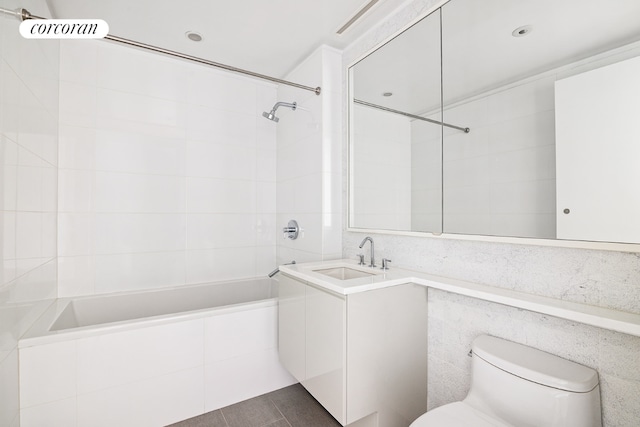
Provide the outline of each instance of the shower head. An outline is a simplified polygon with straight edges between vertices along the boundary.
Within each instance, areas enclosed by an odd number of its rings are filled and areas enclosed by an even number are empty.
[[[270,112],[263,112],[263,117],[264,117],[275,122],[279,122],[279,118],[275,115],[277,109],[281,106],[287,107],[290,108],[295,111],[297,107],[297,103],[295,102],[291,103],[281,102],[277,102],[271,110]]]

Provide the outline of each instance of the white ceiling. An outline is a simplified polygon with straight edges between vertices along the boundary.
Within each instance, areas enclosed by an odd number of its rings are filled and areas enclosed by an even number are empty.
[[[446,105],[504,85],[640,39],[640,0],[452,0],[442,8],[443,96]],[[439,61],[440,49],[437,43],[430,42],[423,34],[439,32],[439,17],[435,13],[357,64],[355,68],[355,98],[416,114],[432,110],[440,101],[440,69],[432,63]],[[512,37],[512,30],[530,24],[534,29],[528,36]],[[389,91],[395,94],[389,98],[383,97],[382,93]]]
[[[341,36],[335,32],[370,0],[183,0],[179,1],[157,0],[46,0],[55,18],[85,18],[104,19],[109,25],[111,34],[260,73],[282,78],[304,58],[320,45],[325,44],[338,48],[343,48],[407,0],[381,0],[366,14]],[[188,31],[195,31],[203,36],[203,41],[196,43],[188,40],[184,34]],[[318,82],[305,82],[314,87]]]

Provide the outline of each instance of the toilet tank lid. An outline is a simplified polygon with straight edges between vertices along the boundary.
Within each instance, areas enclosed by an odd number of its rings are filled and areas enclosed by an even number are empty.
[[[495,366],[514,375],[536,383],[562,390],[574,392],[589,392],[597,386],[599,381],[597,372],[590,368],[531,347],[487,335],[483,335],[476,338],[473,343],[472,348],[474,355]]]

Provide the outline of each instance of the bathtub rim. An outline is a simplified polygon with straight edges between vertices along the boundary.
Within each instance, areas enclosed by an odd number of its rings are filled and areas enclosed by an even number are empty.
[[[233,280],[227,280],[169,287],[84,296],[59,298],[55,299],[31,327],[18,341],[18,349],[84,338],[155,326],[237,312],[269,307],[277,305],[277,297],[263,299],[209,308],[186,311],[106,323],[95,325],[82,326],[73,328],[51,331],[50,328],[71,301],[75,301],[105,297],[140,294],[158,291],[166,291],[199,287],[227,283],[247,282],[257,280],[273,280],[263,277],[256,277]]]

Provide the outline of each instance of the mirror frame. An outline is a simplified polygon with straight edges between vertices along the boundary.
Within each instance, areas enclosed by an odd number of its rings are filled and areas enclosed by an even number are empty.
[[[363,59],[379,49],[417,23],[442,7],[452,0],[439,0],[432,6],[386,37],[346,65],[343,75],[347,90],[345,91],[346,115],[346,155],[343,160],[346,164],[346,181],[347,187],[346,192],[345,231],[357,233],[390,235],[439,239],[511,244],[521,245],[598,250],[640,253],[640,244],[581,240],[570,240],[505,236],[498,236],[467,234],[449,233],[444,232],[440,233],[363,228],[352,227],[351,222],[353,198],[351,182],[351,172],[353,168],[353,147],[351,143],[354,136],[353,116],[352,112],[353,102],[352,68]]]

